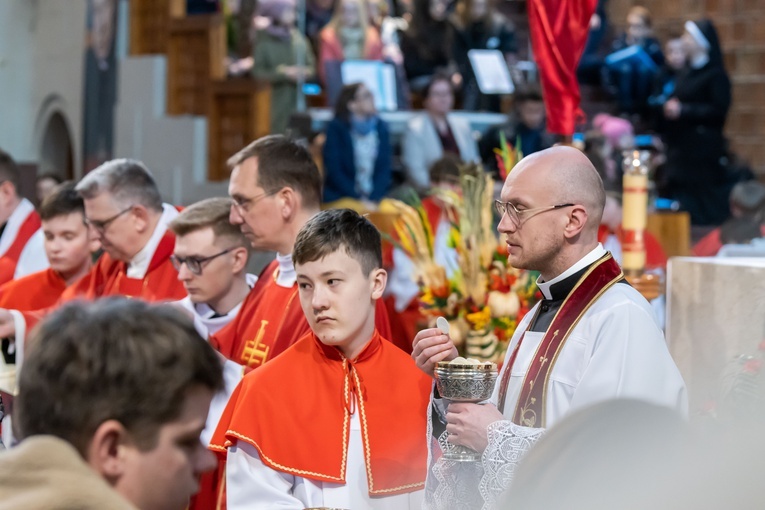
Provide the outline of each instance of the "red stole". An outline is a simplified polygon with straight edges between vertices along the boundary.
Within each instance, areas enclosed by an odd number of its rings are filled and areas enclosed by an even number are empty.
[[[345,483],[349,427],[352,411],[359,412],[370,494],[380,496],[412,492],[423,488],[426,474],[427,442],[425,441],[431,380],[417,368],[409,356],[385,340],[376,330],[371,340],[355,361],[348,360],[336,348],[323,345],[313,333],[308,334],[277,358],[245,376],[230,400],[209,447],[224,456],[227,448],[238,441],[244,441],[257,449],[263,463],[275,470],[322,482]]]
[[[622,271],[611,255],[607,253],[589,267],[566,298],[557,312],[538,347],[525,376],[512,421],[520,426],[545,428],[547,388],[550,374],[559,354],[571,332],[588,309],[606,290],[624,278]],[[498,405],[500,412],[504,412],[504,408],[509,378],[524,336],[521,336],[507,363],[501,382]],[[536,317],[529,324],[529,328],[534,322]]]
[[[17,310],[21,311],[36,310],[53,306],[67,287],[66,283],[60,275],[52,269],[47,269],[9,282],[0,287],[0,308]]]
[[[19,228],[14,240],[0,259],[0,285],[14,279],[15,270],[21,254],[28,241],[41,227],[41,222],[37,211],[32,211],[26,218]]]

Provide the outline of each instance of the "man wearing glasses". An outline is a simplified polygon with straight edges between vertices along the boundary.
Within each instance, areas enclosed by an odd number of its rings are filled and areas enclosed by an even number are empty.
[[[228,163],[232,170],[229,186],[229,195],[233,201],[229,221],[240,229],[255,250],[276,252],[276,259],[265,268],[242,306],[242,310],[236,318],[210,338],[211,344],[229,359],[250,369],[256,368],[280,353],[310,331],[297,295],[296,275],[291,255],[297,234],[306,222],[320,211],[322,182],[320,173],[308,150],[280,135],[271,135],[254,141],[231,158]],[[386,338],[390,331],[387,314],[383,303],[379,301],[377,327]]]
[[[178,304],[193,314],[196,329],[206,338],[221,329],[237,316],[248,293],[257,280],[256,276],[246,273],[249,252],[247,239],[243,236],[238,226],[228,222],[232,201],[228,198],[217,197],[200,201],[183,210],[169,225],[169,229],[176,235],[175,248],[171,260],[178,273],[178,279],[182,282],[188,293]],[[211,402],[205,428],[201,435],[202,443],[207,446],[232,393],[241,379],[243,371],[241,365],[221,356],[224,378],[224,388],[216,393]],[[200,492],[193,498],[190,510],[214,508],[217,494],[218,473],[212,472],[203,475],[200,480]]]
[[[436,394],[433,409],[434,435],[447,437],[450,443],[462,445],[483,453],[480,471],[438,461],[431,466],[426,489],[427,508],[443,508],[463,498],[464,505],[490,506],[511,481],[513,466],[542,433],[572,411],[600,401],[617,398],[639,399],[687,414],[687,396],[684,382],[671,356],[649,303],[625,281],[619,266],[596,239],[605,201],[603,185],[593,166],[581,152],[569,147],[556,147],[533,154],[520,162],[508,176],[496,206],[501,216],[498,229],[507,245],[509,263],[518,268],[541,271],[537,284],[544,297],[522,320],[512,338],[490,404],[451,403],[447,408]],[[448,335],[436,329],[425,329],[415,336],[412,356],[421,369],[432,376],[435,362],[456,358],[457,352]]]
[[[188,294],[179,304],[193,313],[198,324],[204,327],[204,335],[216,333],[237,315],[245,298],[257,280],[257,276],[246,273],[249,251],[247,241],[238,228],[229,222],[229,215],[232,204],[231,199],[219,197],[202,200],[183,210],[168,226],[176,236],[175,247],[171,260]]]
[[[95,237],[100,242],[104,252],[87,277],[70,286],[62,293],[60,302],[78,298],[91,299],[112,295],[120,295],[142,299],[151,302],[182,299],[187,294],[170,259],[176,239],[166,226],[179,214],[174,207],[163,203],[155,182],[149,171],[140,161],[120,159],[106,162],[85,176],[75,188],[84,201],[86,221]],[[22,361],[25,334],[49,309],[30,312],[0,310],[0,337],[16,337],[17,365]]]

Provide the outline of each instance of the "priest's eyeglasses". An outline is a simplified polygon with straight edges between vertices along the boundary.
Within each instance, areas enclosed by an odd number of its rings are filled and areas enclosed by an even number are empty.
[[[96,220],[85,218],[85,223],[93,227],[97,231],[101,233],[105,232],[109,225],[118,218],[131,210],[134,206],[132,205],[127,208],[119,212],[113,216],[107,219],[103,220]]]
[[[170,258],[172,264],[177,271],[179,271],[184,263],[190,272],[196,276],[200,276],[206,263],[214,259],[232,251],[236,248],[233,247],[207,257],[179,257],[173,254]]]
[[[232,196],[233,205],[241,212],[246,212],[256,203],[262,199],[275,194],[280,190],[275,191],[263,193],[254,197],[246,198],[238,196]]]
[[[528,219],[533,216],[542,212],[554,210],[566,207],[577,205],[572,203],[561,204],[530,209],[518,210],[515,205],[510,202],[502,202],[498,200],[495,200],[495,207],[500,217],[506,213],[516,228],[520,227],[523,221]]]

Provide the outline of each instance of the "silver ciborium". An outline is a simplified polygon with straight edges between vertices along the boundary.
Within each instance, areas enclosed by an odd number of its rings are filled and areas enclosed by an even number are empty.
[[[489,399],[493,392],[498,373],[497,365],[493,363],[472,364],[466,363],[438,362],[434,371],[437,389],[441,397],[452,402],[478,403]],[[443,457],[449,460],[461,462],[470,462],[479,461],[481,457],[479,453],[469,448],[459,445],[455,445],[447,442],[443,445],[444,449]]]

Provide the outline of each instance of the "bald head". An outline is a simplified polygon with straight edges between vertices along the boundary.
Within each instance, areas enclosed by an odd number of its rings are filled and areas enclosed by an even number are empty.
[[[586,229],[596,232],[600,224],[605,203],[605,193],[602,181],[595,168],[586,156],[577,149],[565,146],[557,146],[527,156],[514,168],[508,177],[506,185],[514,181],[522,180],[532,182],[534,186],[545,190],[550,198],[549,203],[554,204],[573,203],[583,205],[588,213]]]

